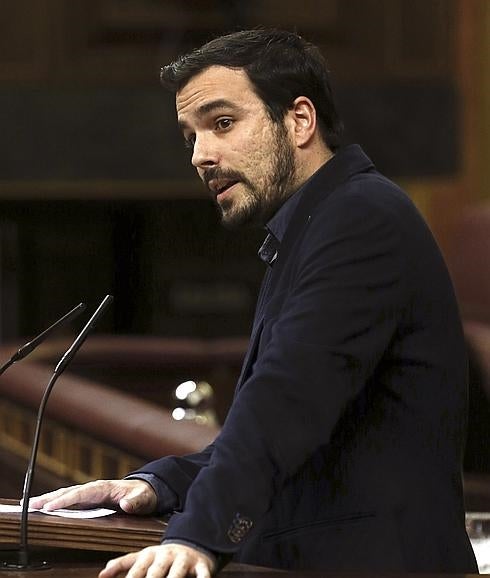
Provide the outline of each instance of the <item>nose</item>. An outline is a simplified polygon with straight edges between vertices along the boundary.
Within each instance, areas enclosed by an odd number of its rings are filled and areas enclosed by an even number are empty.
[[[193,152],[191,161],[193,166],[198,169],[203,168],[208,168],[218,164],[219,157],[215,139],[213,138],[212,134],[206,134],[202,133],[198,135],[196,134],[193,148]]]

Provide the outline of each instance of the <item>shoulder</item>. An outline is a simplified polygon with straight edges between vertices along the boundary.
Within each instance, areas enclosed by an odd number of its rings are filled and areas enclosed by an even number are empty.
[[[324,200],[332,205],[340,207],[348,206],[352,209],[360,205],[365,209],[378,210],[384,212],[395,212],[411,210],[415,209],[413,203],[405,191],[395,183],[375,170],[367,172],[356,174],[337,186]],[[320,204],[325,206],[325,201]]]
[[[384,228],[392,228],[393,232],[410,234],[415,229],[427,229],[425,220],[407,193],[395,183],[373,169],[372,171],[357,174],[341,183],[318,203],[309,216],[310,222],[310,229],[318,227],[322,229],[359,227],[373,229],[380,226]]]

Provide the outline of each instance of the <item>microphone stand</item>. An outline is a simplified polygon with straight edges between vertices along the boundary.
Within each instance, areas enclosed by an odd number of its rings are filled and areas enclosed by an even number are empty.
[[[5,363],[0,368],[0,375],[4,373],[11,365],[27,356],[30,353],[48,337],[55,329],[73,319],[81,313],[86,307],[85,303],[81,303],[75,307],[61,318],[54,323],[40,334],[29,342],[24,345]]]
[[[42,422],[45,408],[50,394],[56,381],[73,358],[78,350],[85,340],[88,334],[113,300],[112,295],[107,295],[103,300],[93,315],[58,363],[48,384],[44,392],[38,411],[35,432],[29,461],[24,482],[22,497],[22,508],[20,530],[20,542],[17,563],[11,564],[4,562],[0,569],[11,570],[23,570],[27,569],[32,570],[47,569],[48,567],[45,561],[38,563],[30,563],[29,557],[28,538],[28,524],[29,502],[38,450]]]

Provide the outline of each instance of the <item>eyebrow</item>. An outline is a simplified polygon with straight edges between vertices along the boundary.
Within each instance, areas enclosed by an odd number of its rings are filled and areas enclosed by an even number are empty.
[[[229,100],[221,98],[223,99],[217,99],[203,104],[196,109],[195,115],[199,116],[203,116],[218,109],[226,108],[236,110],[239,108]],[[178,121],[179,127],[183,129],[187,127],[187,123],[183,121]]]

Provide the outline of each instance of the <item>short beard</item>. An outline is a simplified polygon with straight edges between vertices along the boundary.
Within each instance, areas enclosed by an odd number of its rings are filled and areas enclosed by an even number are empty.
[[[292,193],[295,181],[296,171],[294,153],[285,125],[281,122],[274,125],[274,138],[275,146],[271,153],[271,168],[263,191],[259,190],[247,179],[242,179],[242,183],[247,189],[248,194],[246,204],[235,211],[226,211],[226,204],[219,208],[221,213],[221,223],[228,229],[236,229],[250,227],[263,227]],[[229,206],[233,205],[231,200]]]

